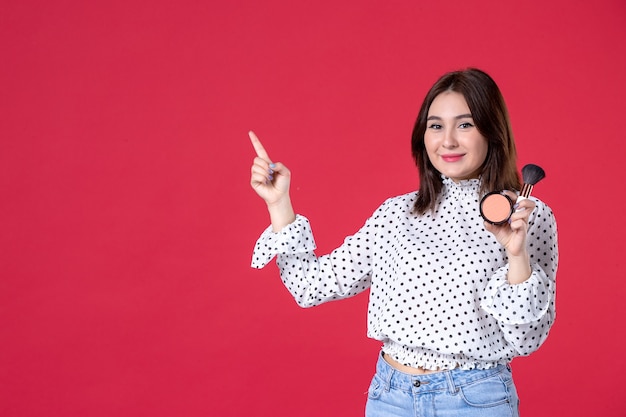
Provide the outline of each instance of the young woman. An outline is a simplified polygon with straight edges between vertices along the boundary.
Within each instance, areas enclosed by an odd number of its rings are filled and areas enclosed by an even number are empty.
[[[479,200],[489,191],[504,190],[515,200],[520,184],[516,166],[516,152],[506,105],[497,85],[489,75],[475,68],[444,74],[430,89],[420,109],[412,136],[412,152],[421,177],[419,191],[387,199],[354,235],[329,254],[317,257],[314,253],[315,245],[308,219],[294,213],[289,196],[290,172],[282,163],[273,162],[254,133],[249,134],[257,155],[252,166],[251,185],[267,204],[272,223],[255,245],[252,266],[262,268],[276,255],[281,278],[300,306],[307,307],[352,296],[369,288],[368,336],[383,343],[370,387],[366,409],[366,416],[518,416],[518,401],[509,363],[515,357],[532,353],[544,342],[555,319],[555,281],[558,259],[557,233],[554,215],[547,205],[533,197],[519,201],[509,222],[496,226],[483,221],[479,213]]]

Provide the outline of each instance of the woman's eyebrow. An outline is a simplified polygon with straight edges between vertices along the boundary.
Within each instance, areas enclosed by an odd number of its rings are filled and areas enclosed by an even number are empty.
[[[463,114],[453,117],[456,119],[472,118],[472,115],[468,113],[469,114]],[[427,120],[442,120],[442,118],[438,116],[434,115],[427,117]]]

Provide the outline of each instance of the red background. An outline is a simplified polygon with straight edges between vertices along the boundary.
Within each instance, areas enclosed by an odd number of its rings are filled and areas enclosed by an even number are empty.
[[[330,250],[358,228],[385,198],[415,189],[418,182],[409,147],[411,128],[424,94],[440,74],[473,65],[484,69],[498,81],[508,103],[522,163],[542,164],[549,176],[533,192],[555,210],[559,226],[561,261],[558,277],[557,321],[546,344],[535,355],[513,361],[524,416],[625,416],[626,401],[620,389],[624,367],[624,223],[623,219],[626,68],[626,4],[621,0],[496,2],[438,1],[138,1],[3,0],[0,4],[0,254],[0,416],[360,416],[379,347],[365,336],[367,294],[305,311],[298,308],[280,282],[274,264],[259,272],[249,267],[254,241],[269,222],[264,205],[249,187],[249,170],[254,154],[246,133],[256,130],[274,160],[284,161],[293,171],[292,195],[296,209],[311,219],[321,253]]]

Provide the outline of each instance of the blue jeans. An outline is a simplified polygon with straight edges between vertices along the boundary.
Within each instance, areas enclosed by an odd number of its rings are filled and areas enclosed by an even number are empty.
[[[366,417],[389,417],[393,416],[420,417],[519,417],[518,406],[519,402],[510,367],[502,365],[492,369],[466,371],[458,369],[423,375],[410,375],[394,369],[380,355],[376,367],[376,373],[370,385],[366,407]]]

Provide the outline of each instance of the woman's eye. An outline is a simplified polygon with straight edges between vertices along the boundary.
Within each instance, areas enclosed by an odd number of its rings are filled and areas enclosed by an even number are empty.
[[[428,126],[430,129],[441,129],[441,125],[437,124],[432,124]]]
[[[463,122],[465,123],[461,123],[459,127],[463,129],[473,127],[473,124],[469,122]]]

